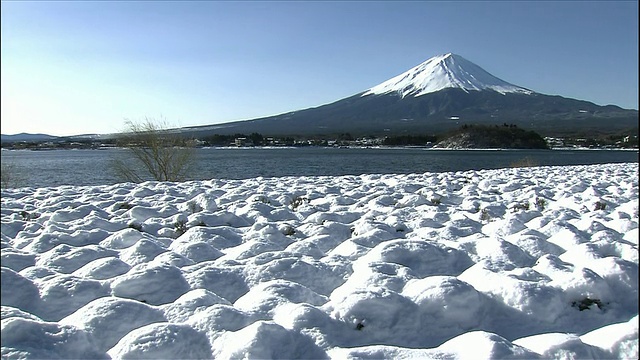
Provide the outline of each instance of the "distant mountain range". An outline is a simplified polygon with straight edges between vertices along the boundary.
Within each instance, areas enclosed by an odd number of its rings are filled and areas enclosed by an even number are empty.
[[[21,133],[13,135],[9,135],[1,134],[1,142],[10,141],[45,141],[56,140],[60,137],[44,134],[38,134]]]
[[[225,135],[259,133],[269,136],[300,135],[307,136],[349,133],[355,136],[394,134],[439,134],[465,124],[501,125],[505,123],[536,131],[545,136],[562,136],[568,134],[607,134],[638,128],[638,110],[624,109],[614,105],[600,106],[587,101],[543,94],[509,83],[490,74],[477,65],[458,55],[450,53],[433,57],[413,68],[376,86],[349,97],[325,105],[262,118],[211,125],[186,127],[179,130],[186,135],[200,138],[216,134]],[[8,136],[2,135],[3,142]]]
[[[40,134],[20,133],[18,134],[9,135],[1,134],[0,137],[0,142],[35,142],[58,141],[64,141],[62,140],[70,141],[79,140],[77,141],[92,139],[100,139],[113,138],[116,134],[87,134],[68,136],[56,136],[45,134]]]

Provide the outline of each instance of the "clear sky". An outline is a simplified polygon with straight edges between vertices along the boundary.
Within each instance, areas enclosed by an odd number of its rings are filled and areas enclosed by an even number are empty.
[[[638,1],[406,1],[1,1],[1,132],[8,135],[22,132],[67,135],[124,131],[125,119],[163,118],[173,126],[203,125],[262,117],[321,105],[359,93],[405,71],[435,55],[452,52],[462,56],[505,81],[543,93],[638,109]]]

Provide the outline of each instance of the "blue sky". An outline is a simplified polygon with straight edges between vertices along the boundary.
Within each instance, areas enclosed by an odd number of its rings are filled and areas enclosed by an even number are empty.
[[[2,134],[13,134],[22,132],[67,135],[124,131],[125,119],[162,118],[172,126],[193,126],[256,118],[325,104],[361,92],[401,73],[435,55],[451,52],[461,55],[501,79],[538,92],[638,109],[638,1],[485,1],[407,1],[227,1],[77,1],[51,2],[1,1]]]

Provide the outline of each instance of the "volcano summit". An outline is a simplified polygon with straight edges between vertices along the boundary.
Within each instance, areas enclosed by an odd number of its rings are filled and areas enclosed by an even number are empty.
[[[532,91],[506,82],[490,74],[480,67],[458,55],[450,53],[443,55],[435,56],[415,67],[366,91],[362,96],[374,94],[385,94],[396,92],[403,97],[410,96],[416,97],[450,88],[458,88],[467,92],[472,91],[492,90],[503,94],[510,93],[532,94]]]

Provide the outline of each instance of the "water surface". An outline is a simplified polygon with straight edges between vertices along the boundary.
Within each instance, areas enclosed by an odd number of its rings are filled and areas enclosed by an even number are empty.
[[[209,148],[197,149],[195,165],[189,175],[189,180],[224,179],[240,179],[257,177],[354,175],[378,173],[395,174],[492,169],[510,167],[523,161],[543,166],[548,165],[558,166],[607,163],[638,162],[638,152],[623,150],[437,150],[421,148],[332,148],[308,147],[304,148]],[[65,185],[107,185],[122,182],[114,173],[111,163],[113,159],[128,156],[127,149],[106,149],[102,150],[66,150],[32,151],[28,150],[2,151],[2,161],[20,181],[19,186],[43,187]]]

